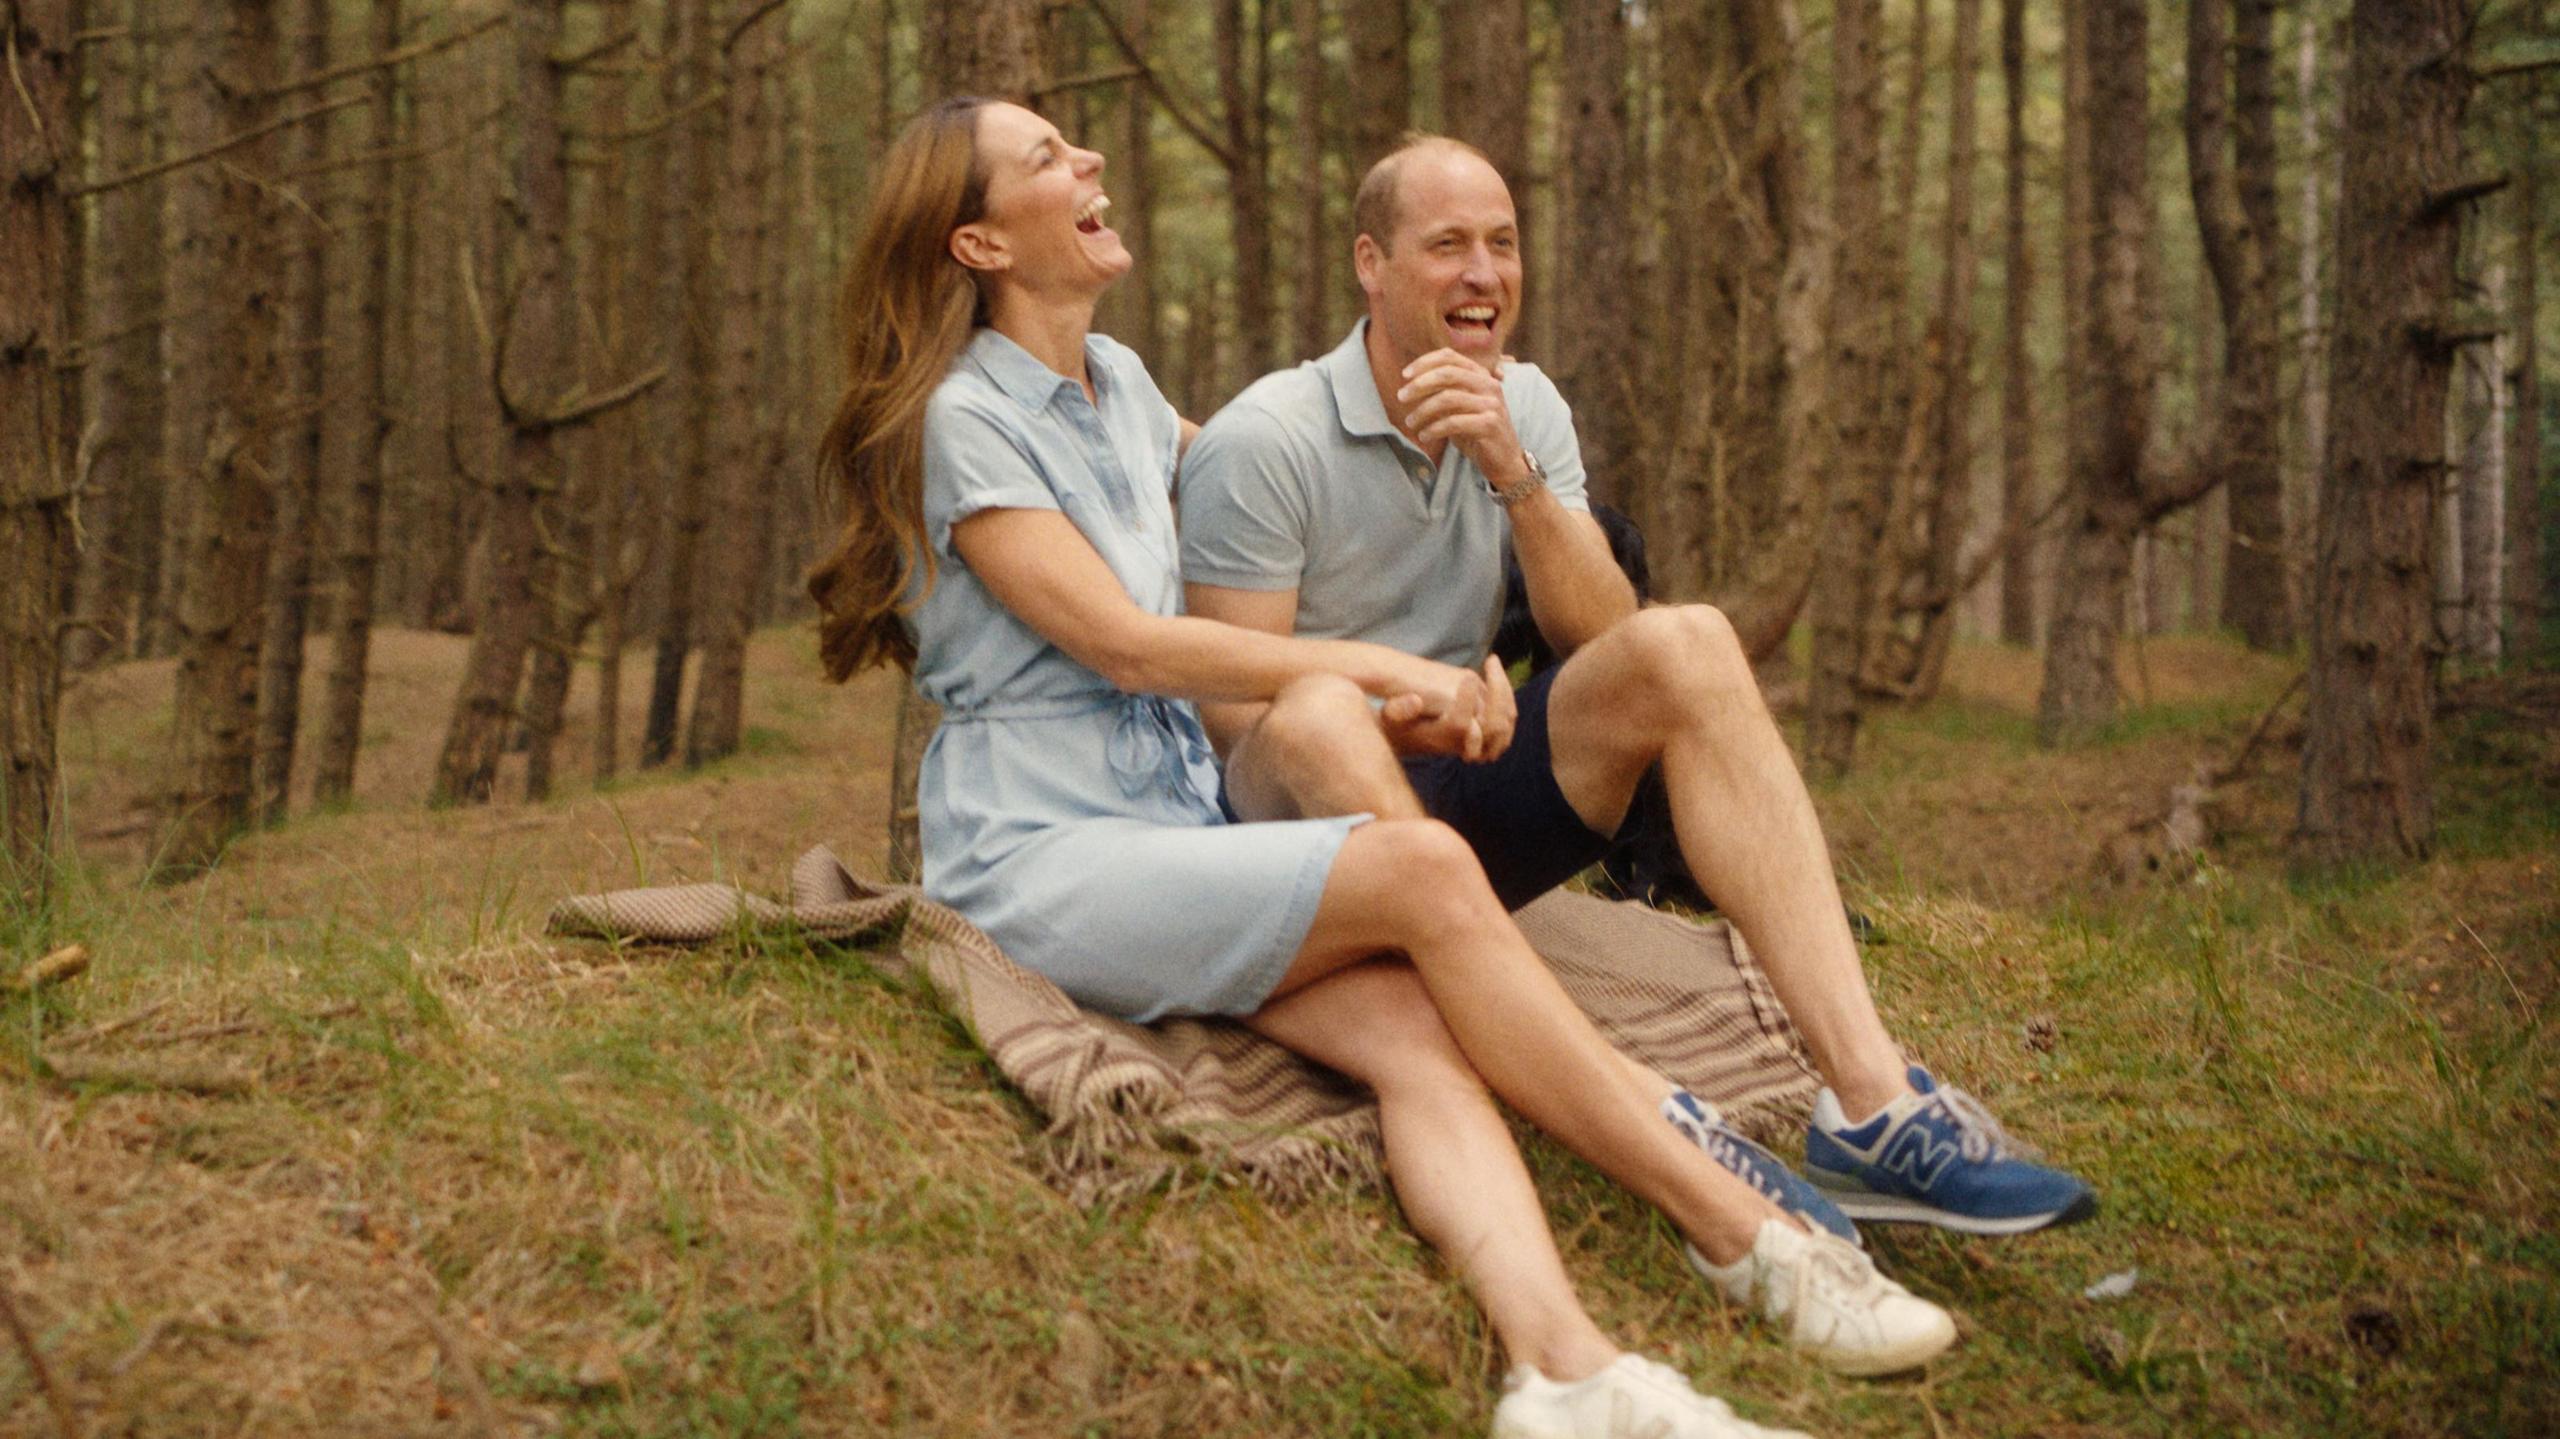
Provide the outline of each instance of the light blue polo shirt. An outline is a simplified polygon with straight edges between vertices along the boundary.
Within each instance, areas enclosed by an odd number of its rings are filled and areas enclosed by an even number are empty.
[[[1297,635],[1365,640],[1449,664],[1472,667],[1484,659],[1498,623],[1509,521],[1476,465],[1451,443],[1436,466],[1390,423],[1368,366],[1365,318],[1334,352],[1255,382],[1209,420],[1183,459],[1178,496],[1184,581],[1257,591],[1298,589]],[[1546,472],[1550,488],[1565,507],[1586,512],[1585,476],[1569,408],[1551,381],[1535,365],[1512,363],[1501,377],[1514,428]]]

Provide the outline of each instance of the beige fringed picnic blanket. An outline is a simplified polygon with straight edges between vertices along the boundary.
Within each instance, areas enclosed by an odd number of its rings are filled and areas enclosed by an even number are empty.
[[[640,889],[566,899],[548,917],[553,934],[688,945],[733,936],[743,927],[786,927],[818,940],[887,939],[886,967],[918,975],[1048,1120],[1050,1178],[1079,1203],[1105,1202],[1202,1165],[1230,1168],[1275,1197],[1293,1197],[1334,1181],[1376,1182],[1381,1158],[1375,1105],[1364,1089],[1233,1023],[1176,1019],[1142,1027],[1080,1008],[1047,979],[1013,964],[986,934],[914,889],[877,887],[855,877],[822,845],[795,863],[787,906],[715,883]],[[1569,991],[1617,1046],[1722,1107],[1738,1125],[1766,1133],[1807,1111],[1818,1081],[1759,964],[1723,921],[1693,922],[1637,905],[1558,890],[1517,913],[1517,922]]]

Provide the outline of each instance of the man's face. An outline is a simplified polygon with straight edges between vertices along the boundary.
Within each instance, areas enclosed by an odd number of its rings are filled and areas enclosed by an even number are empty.
[[[1365,234],[1355,244],[1355,263],[1372,319],[1402,363],[1442,347],[1453,348],[1490,368],[1498,363],[1517,317],[1523,276],[1516,215],[1506,184],[1487,162],[1462,150],[1433,146],[1402,157],[1394,232],[1386,245]]]

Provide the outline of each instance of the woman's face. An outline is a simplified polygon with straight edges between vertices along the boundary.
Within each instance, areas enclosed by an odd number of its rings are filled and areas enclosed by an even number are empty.
[[[1096,293],[1130,269],[1132,259],[1118,235],[1101,222],[1109,203],[1100,183],[1104,162],[1098,153],[1071,146],[1049,121],[1020,106],[998,102],[979,110],[975,133],[976,157],[985,174],[985,215],[953,232],[952,251],[961,263],[1035,292]]]

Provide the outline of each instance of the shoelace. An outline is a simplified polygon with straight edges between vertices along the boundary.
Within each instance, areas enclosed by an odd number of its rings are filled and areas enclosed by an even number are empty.
[[[1807,1312],[1806,1301],[1815,1284],[1825,1281],[1853,1306],[1868,1307],[1881,1295],[1884,1281],[1866,1254],[1824,1232],[1810,1232],[1808,1250],[1801,1262],[1795,1265],[1788,1320],[1799,1334]]]
[[[2010,1136],[1985,1106],[1968,1092],[1955,1086],[1940,1085],[1931,1096],[1954,1123],[1958,1131],[1960,1152],[1967,1161],[1979,1163],[2007,1156],[2033,1158],[2037,1153],[2031,1146]]]

